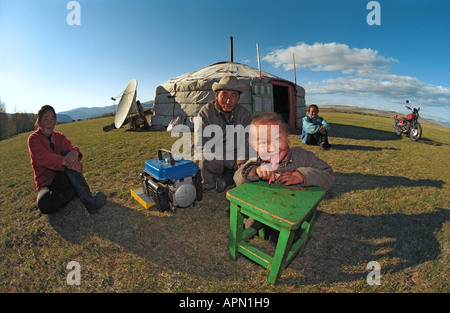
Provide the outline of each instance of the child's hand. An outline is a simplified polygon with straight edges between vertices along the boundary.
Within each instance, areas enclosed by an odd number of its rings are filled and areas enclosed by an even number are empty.
[[[304,180],[304,178],[302,174],[296,170],[295,171],[289,172],[285,172],[280,175],[277,180],[279,182],[287,186],[289,185],[298,184],[302,183]]]
[[[263,164],[260,166],[256,167],[256,174],[260,179],[265,180],[269,180],[272,176],[272,180],[275,180],[276,178],[275,172],[272,169],[271,164]]]

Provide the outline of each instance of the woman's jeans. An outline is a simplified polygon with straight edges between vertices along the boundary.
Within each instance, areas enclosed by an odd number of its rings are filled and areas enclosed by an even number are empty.
[[[38,192],[37,199],[37,206],[43,214],[50,214],[55,212],[59,210],[69,203],[72,199],[76,197],[77,195],[70,182],[65,172],[58,172],[52,181],[51,185],[45,186]]]

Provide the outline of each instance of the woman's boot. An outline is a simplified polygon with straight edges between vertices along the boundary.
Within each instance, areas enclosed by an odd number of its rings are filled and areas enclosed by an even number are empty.
[[[96,194],[92,194],[83,174],[76,171],[70,169],[66,169],[65,171],[72,185],[80,200],[86,208],[89,213],[94,213],[106,204],[106,196],[101,191]]]

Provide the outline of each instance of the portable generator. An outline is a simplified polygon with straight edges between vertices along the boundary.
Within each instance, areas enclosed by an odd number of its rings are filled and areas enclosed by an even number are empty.
[[[158,158],[146,161],[141,176],[141,180],[144,192],[155,204],[158,210],[162,212],[167,211],[175,212],[177,207],[188,207],[196,201],[202,200],[203,194],[200,169],[194,162],[181,158],[175,159],[170,151],[163,149],[158,149]],[[169,154],[163,157],[163,152]]]

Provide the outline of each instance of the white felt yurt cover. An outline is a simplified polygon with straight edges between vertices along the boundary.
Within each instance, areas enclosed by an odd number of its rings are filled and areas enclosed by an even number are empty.
[[[212,89],[213,82],[218,82],[224,75],[235,75],[246,87],[245,91],[240,95],[239,103],[252,113],[255,113],[252,94],[252,86],[256,83],[260,82],[260,74],[259,70],[243,64],[232,62],[219,62],[196,71],[185,74],[169,80],[157,87],[154,101],[153,112],[151,123],[153,127],[158,126],[167,127],[172,119],[178,116],[182,116],[182,122],[193,129],[193,119],[198,113],[202,106],[215,99],[214,93]],[[301,119],[305,114],[305,90],[300,86],[295,86],[295,111],[289,114],[295,114],[295,128],[301,127]],[[261,72],[261,83],[281,82],[291,84],[294,88],[294,83],[288,81],[265,72]]]

